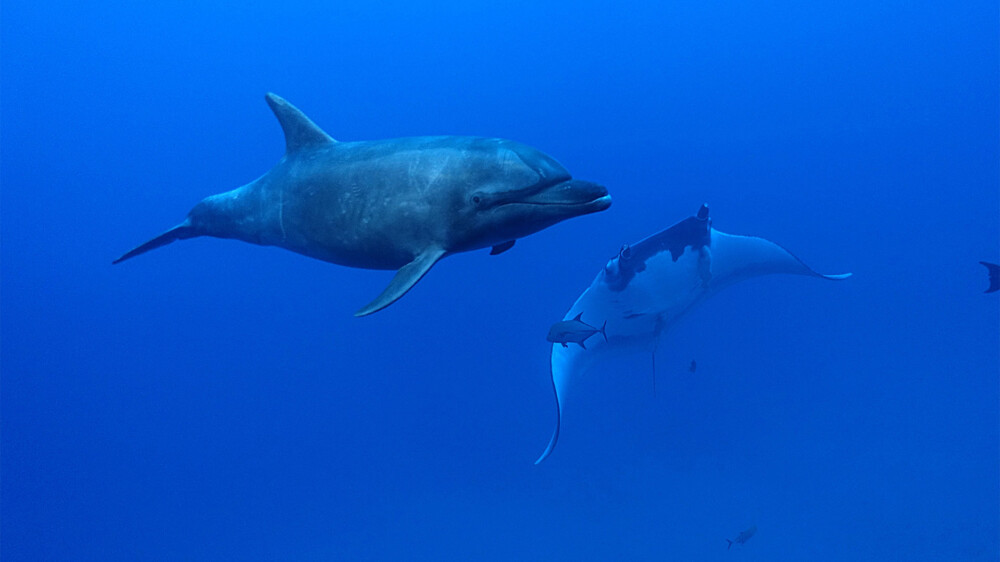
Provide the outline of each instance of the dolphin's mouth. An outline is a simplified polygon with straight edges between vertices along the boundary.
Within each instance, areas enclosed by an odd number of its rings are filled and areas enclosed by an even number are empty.
[[[532,196],[506,202],[507,205],[524,205],[548,207],[561,207],[577,209],[583,209],[588,212],[595,212],[602,211],[610,207],[612,200],[605,186],[582,180],[569,180],[551,186],[531,195]]]
[[[606,194],[586,204],[588,207],[592,207],[595,212],[604,210],[610,207],[612,203],[612,200],[610,194]]]

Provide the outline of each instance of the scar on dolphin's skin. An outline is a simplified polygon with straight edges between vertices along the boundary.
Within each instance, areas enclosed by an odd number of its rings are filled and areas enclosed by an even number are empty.
[[[440,259],[453,254],[489,248],[494,255],[513,248],[515,241],[571,218],[608,209],[612,201],[604,186],[575,178],[556,160],[535,148],[509,140],[482,137],[430,136],[356,142],[337,142],[296,107],[270,92],[265,98],[285,134],[286,146],[282,159],[263,176],[237,189],[208,197],[196,205],[179,224],[113,260],[115,264],[177,240],[206,236],[234,239],[260,245],[280,247],[316,259],[355,268],[396,270],[396,274],[381,294],[355,314],[361,317],[385,308],[406,294]]]

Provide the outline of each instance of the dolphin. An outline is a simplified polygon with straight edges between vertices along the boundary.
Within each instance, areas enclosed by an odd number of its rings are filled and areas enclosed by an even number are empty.
[[[534,148],[510,140],[476,137],[434,136],[355,142],[337,142],[294,106],[271,92],[265,98],[285,133],[286,152],[279,162],[260,178],[231,191],[208,197],[193,207],[181,223],[119,257],[114,264],[177,240],[203,236],[237,239],[254,244],[276,246],[319,260],[357,268],[398,270],[386,289],[354,315],[364,316],[385,308],[403,296],[444,256],[491,247],[494,255],[510,249],[515,241],[566,219],[608,209],[612,200],[602,185],[572,178],[568,171],[551,157]]]
[[[775,273],[799,274],[829,279],[845,279],[852,274],[825,275],[815,272],[781,246],[762,238],[726,234],[712,228],[707,205],[703,205],[697,214],[635,244],[623,246],[616,257],[612,258],[565,315],[568,320],[585,311],[590,315],[607,319],[608,342],[597,340],[586,350],[553,344],[551,348],[550,371],[557,407],[556,425],[548,446],[535,463],[539,464],[551,454],[558,440],[565,396],[574,379],[582,374],[598,360],[620,353],[637,350],[654,351],[661,335],[679,319],[700,303],[726,287],[748,278]]]
[[[567,347],[569,343],[577,343],[581,348],[586,349],[584,343],[587,339],[595,334],[600,333],[607,342],[606,325],[606,320],[600,329],[596,328],[582,321],[582,312],[570,321],[561,321],[554,324],[551,327],[547,336],[547,341],[555,343],[561,343],[563,347]]]
[[[743,545],[754,535],[757,529],[755,524],[748,529],[739,533],[737,537],[731,540],[730,539],[726,539],[728,543],[727,550],[731,548],[734,543]]]

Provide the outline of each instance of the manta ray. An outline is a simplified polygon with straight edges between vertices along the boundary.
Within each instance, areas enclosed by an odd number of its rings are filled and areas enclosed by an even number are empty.
[[[565,315],[564,322],[584,314],[594,322],[606,322],[607,341],[595,338],[587,349],[575,346],[567,347],[554,343],[551,348],[551,376],[557,404],[556,425],[548,446],[535,463],[539,464],[551,454],[558,440],[565,396],[573,381],[599,360],[616,353],[641,350],[654,352],[661,335],[681,317],[703,301],[734,283],[757,276],[781,273],[804,275],[834,280],[845,279],[852,274],[826,275],[817,273],[788,251],[773,242],[757,237],[726,234],[712,228],[708,205],[703,205],[697,214],[635,244],[623,246],[616,257],[612,258]]]

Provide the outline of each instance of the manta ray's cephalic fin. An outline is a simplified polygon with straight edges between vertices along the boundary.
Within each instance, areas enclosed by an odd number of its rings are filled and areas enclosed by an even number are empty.
[[[356,317],[365,316],[378,311],[388,306],[400,298],[414,286],[431,268],[436,262],[446,255],[446,251],[439,248],[430,248],[419,255],[412,261],[398,270],[391,282],[379,296],[367,305],[355,313]]]
[[[266,100],[279,122],[285,135],[286,143],[286,154],[290,154],[304,148],[337,142],[326,133],[302,112],[293,105],[274,93],[266,93]]]

